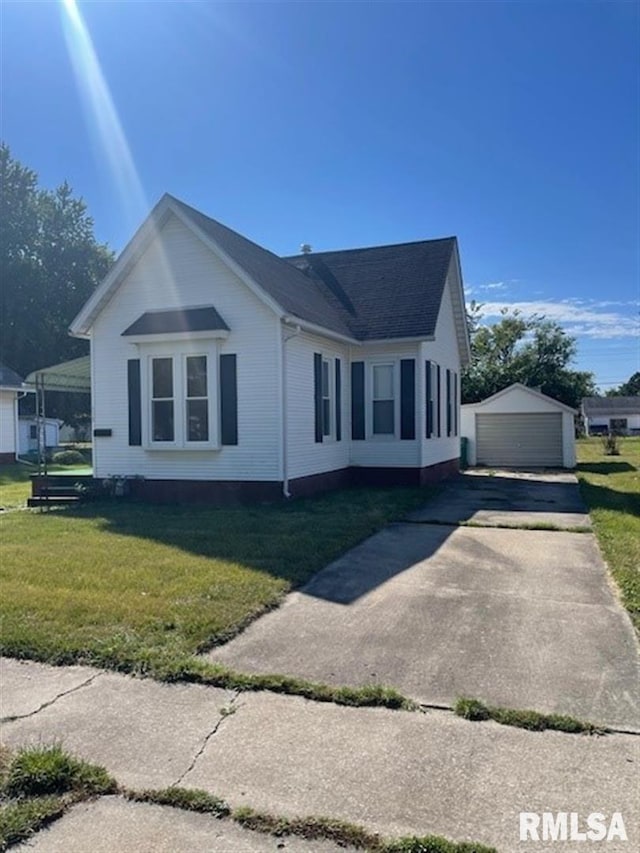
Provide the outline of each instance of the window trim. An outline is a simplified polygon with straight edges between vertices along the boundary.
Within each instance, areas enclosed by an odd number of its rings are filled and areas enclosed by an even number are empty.
[[[367,440],[378,441],[392,441],[399,440],[400,420],[400,357],[382,358],[367,361],[365,388],[365,433]],[[387,433],[374,433],[374,376],[375,368],[381,366],[392,366],[393,418],[393,432]]]
[[[210,340],[206,343],[202,340],[166,343],[163,345],[147,343],[138,345],[141,361],[142,435],[142,448],[148,451],[187,451],[216,450],[221,448],[221,432],[219,410],[219,356],[217,340]],[[187,436],[187,400],[203,398],[187,398],[187,358],[193,356],[205,356],[207,360],[207,389],[209,438],[205,441],[188,441]],[[153,376],[153,360],[159,358],[172,358],[174,417],[174,441],[154,441],[152,437]]]

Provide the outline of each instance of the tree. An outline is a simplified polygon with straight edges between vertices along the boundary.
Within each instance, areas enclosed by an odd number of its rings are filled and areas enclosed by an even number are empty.
[[[606,396],[610,397],[617,396],[640,396],[640,371],[636,371],[629,379],[628,381],[622,384],[617,388],[610,389],[606,392]]]
[[[36,369],[84,355],[88,350],[86,342],[69,337],[68,326],[113,262],[113,255],[107,246],[97,243],[93,234],[93,222],[82,199],[75,198],[69,185],[65,182],[53,191],[39,189],[37,174],[12,157],[9,147],[2,142],[0,146],[0,268],[2,272],[2,287],[0,291],[0,361],[24,376]],[[54,404],[62,405],[61,395],[57,395]]]
[[[53,191],[38,189],[36,173],[12,158],[8,146],[0,144],[0,266],[2,270],[2,286],[0,308],[0,360],[24,376],[35,369],[86,354],[87,343],[68,337],[68,325],[112,264],[113,256],[107,246],[96,243],[93,233],[93,223],[82,200],[74,198],[70,187],[66,182]]]
[[[471,340],[471,362],[462,375],[462,401],[466,403],[480,401],[516,382],[541,390],[545,394],[575,408],[579,407],[581,398],[595,394],[593,374],[569,369],[576,352],[576,342],[556,323],[536,315],[526,318],[517,311],[511,313],[503,308],[501,319],[494,326],[482,325],[482,306],[471,303],[468,320]]]

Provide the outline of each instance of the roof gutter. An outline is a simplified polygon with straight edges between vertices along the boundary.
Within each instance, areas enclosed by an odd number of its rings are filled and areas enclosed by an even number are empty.
[[[351,345],[361,346],[363,342],[356,339],[340,333],[334,332],[326,328],[294,316],[288,315],[284,315],[281,319],[284,324],[313,333]]]

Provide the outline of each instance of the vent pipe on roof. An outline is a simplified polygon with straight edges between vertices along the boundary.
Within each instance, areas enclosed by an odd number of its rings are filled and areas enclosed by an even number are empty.
[[[312,247],[310,244],[306,243],[302,243],[300,246],[300,252],[303,254],[310,254],[312,251]]]

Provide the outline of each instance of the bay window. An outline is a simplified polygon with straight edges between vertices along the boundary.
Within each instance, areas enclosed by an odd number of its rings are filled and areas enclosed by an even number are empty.
[[[145,368],[142,373],[142,399],[147,401],[143,423],[143,442],[147,449],[209,449],[218,446],[218,419],[216,415],[218,402],[217,348],[215,344],[203,346],[166,346],[159,351],[148,352],[144,360]]]

